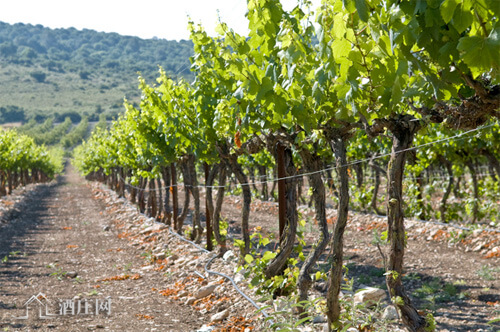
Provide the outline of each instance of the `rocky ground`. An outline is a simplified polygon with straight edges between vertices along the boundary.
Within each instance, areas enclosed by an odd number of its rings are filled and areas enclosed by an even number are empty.
[[[183,305],[159,293],[156,289],[163,289],[166,282],[165,272],[144,268],[145,261],[136,247],[126,245],[127,241],[118,237],[118,230],[113,227],[114,215],[107,213],[104,202],[95,199],[91,188],[70,167],[68,173],[52,183],[29,187],[2,201],[3,212],[0,233],[0,328],[4,331],[85,331],[103,329],[113,331],[193,331],[202,325],[205,319],[193,307]],[[39,319],[39,308],[46,309],[55,316],[45,319]],[[27,315],[25,305],[30,298],[39,295],[37,299],[28,305],[29,311]],[[17,319],[26,315],[27,319]]]
[[[1,217],[0,238],[0,328],[6,331],[85,331],[99,329],[114,331],[263,331],[269,329],[257,308],[240,294],[233,285],[255,300],[258,307],[264,307],[274,322],[290,323],[291,315],[274,315],[273,310],[288,310],[290,305],[285,298],[261,299],[248,286],[242,272],[236,273],[237,252],[234,248],[223,257],[217,257],[171,233],[167,227],[139,214],[134,207],[101,185],[86,183],[69,167],[66,174],[53,183],[27,187],[0,201]],[[434,314],[439,331],[496,331],[500,329],[499,323],[487,323],[500,315],[500,234],[495,232],[471,231],[416,221],[407,221],[408,235],[405,282],[408,292],[419,308]],[[344,291],[344,301],[359,303],[372,299],[381,300],[378,306],[358,311],[358,316],[378,322],[350,327],[350,331],[386,330],[395,331],[401,330],[384,291],[383,261],[374,240],[374,232],[382,233],[385,229],[385,218],[370,215],[352,214],[346,236],[345,255],[351,287]],[[252,204],[251,223],[252,229],[276,238],[276,203],[256,201]],[[223,215],[228,223],[228,237],[239,238],[240,198],[229,196],[225,201]],[[301,206],[302,216],[307,222],[303,230],[306,243],[313,243],[316,231],[311,210]],[[314,314],[314,324],[300,329],[306,331],[323,330],[325,326],[323,316]],[[311,293],[312,298],[321,296],[326,286],[324,282],[317,282]],[[38,307],[50,308],[52,319],[39,319]],[[50,302],[40,296],[29,304],[28,319],[17,319],[26,315],[25,302],[42,292]],[[328,218],[332,225],[335,221],[335,211],[330,209]],[[327,263],[323,258],[318,267],[326,269]],[[231,277],[231,281],[216,272]]]

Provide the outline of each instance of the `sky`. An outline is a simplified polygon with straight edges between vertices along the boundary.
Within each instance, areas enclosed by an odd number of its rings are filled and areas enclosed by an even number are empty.
[[[246,0],[101,0],[87,0],[83,1],[67,0],[0,0],[0,21],[11,23],[39,24],[51,28],[66,28],[73,27],[79,30],[84,29],[89,29],[106,32],[116,32],[123,35],[137,36],[146,39],[154,37],[171,40],[189,39],[189,34],[187,28],[188,16],[196,23],[201,23],[207,32],[211,35],[215,35],[215,28],[218,23],[218,16],[239,34],[247,34],[247,22],[245,17],[246,7]],[[297,0],[282,0],[285,9],[289,10],[297,4]]]

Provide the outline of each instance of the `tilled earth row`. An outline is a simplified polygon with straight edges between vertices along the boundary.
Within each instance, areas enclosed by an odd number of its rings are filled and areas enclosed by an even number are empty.
[[[126,241],[117,237],[112,227],[112,215],[105,214],[105,206],[93,197],[91,189],[70,167],[67,174],[48,184],[38,185],[30,189],[19,199],[11,201],[11,206],[1,225],[0,235],[0,327],[5,331],[84,331],[105,329],[111,331],[193,331],[200,327],[205,319],[193,307],[180,304],[154,290],[161,289],[165,283],[164,273],[141,268],[145,261],[137,249],[127,245]]]

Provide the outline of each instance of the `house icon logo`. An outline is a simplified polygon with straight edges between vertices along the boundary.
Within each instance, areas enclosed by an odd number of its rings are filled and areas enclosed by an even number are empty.
[[[36,295],[33,295],[30,299],[25,302],[23,306],[25,307],[26,311],[26,316],[16,317],[18,319],[28,319],[29,317],[30,308],[38,307],[39,315],[39,319],[48,319],[53,318],[58,315],[49,313],[49,308],[50,302],[46,295],[40,292]]]

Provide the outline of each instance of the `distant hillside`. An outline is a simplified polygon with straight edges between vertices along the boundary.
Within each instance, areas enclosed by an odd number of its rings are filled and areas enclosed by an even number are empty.
[[[13,25],[0,22],[0,123],[22,121],[35,117],[39,122],[54,115],[56,121],[69,116],[77,123],[82,116],[88,116],[91,121],[96,120],[101,113],[106,114],[109,118],[122,111],[123,97],[138,103],[140,95],[137,86],[137,71],[149,81],[156,79],[159,64],[173,77],[191,79],[189,58],[192,54],[192,43],[188,41],[170,41],[159,39],[144,40],[137,37],[124,36],[114,33],[97,32],[92,30],[60,29],[49,29],[40,25],[18,24]]]

